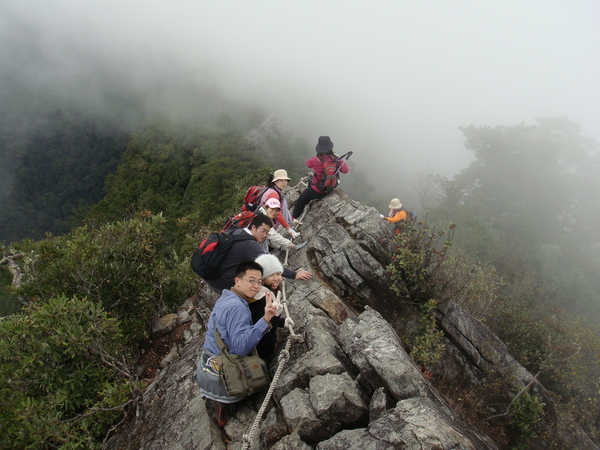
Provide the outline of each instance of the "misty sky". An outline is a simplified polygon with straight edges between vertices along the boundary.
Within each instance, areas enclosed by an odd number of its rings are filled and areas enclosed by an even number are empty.
[[[600,3],[596,1],[435,1],[267,0],[254,1],[112,0],[0,0],[0,63],[14,66],[30,82],[69,84],[71,79],[87,76],[101,66],[140,86],[165,75],[165,84],[177,82],[173,74],[189,77],[201,85],[216,84],[228,97],[258,105],[282,119],[296,134],[315,144],[318,135],[330,134],[338,153],[354,150],[353,160],[370,171],[392,191],[398,179],[411,179],[417,170],[452,176],[467,165],[472,155],[465,150],[459,126],[532,124],[537,117],[566,116],[583,127],[583,134],[600,140]]]

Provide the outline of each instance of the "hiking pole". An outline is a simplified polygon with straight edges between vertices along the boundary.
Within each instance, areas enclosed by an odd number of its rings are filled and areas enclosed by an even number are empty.
[[[349,160],[353,153],[353,151],[350,151],[345,154],[337,158],[337,161],[344,161],[339,166],[335,172],[334,175],[337,175],[343,165]]]

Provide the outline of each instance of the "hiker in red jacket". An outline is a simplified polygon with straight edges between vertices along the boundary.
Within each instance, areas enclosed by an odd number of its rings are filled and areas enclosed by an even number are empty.
[[[300,195],[296,203],[292,214],[294,218],[299,218],[302,214],[306,205],[312,200],[323,198],[327,193],[322,191],[318,186],[320,180],[321,180],[325,164],[337,161],[337,172],[342,173],[348,173],[348,167],[345,160],[338,161],[338,157],[333,152],[333,143],[328,136],[320,136],[316,148],[317,155],[306,161],[306,166],[313,170],[314,174],[308,186]]]

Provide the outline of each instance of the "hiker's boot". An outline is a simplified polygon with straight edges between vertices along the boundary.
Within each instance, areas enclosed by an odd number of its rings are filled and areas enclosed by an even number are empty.
[[[228,410],[227,405],[210,399],[205,399],[205,403],[207,414],[211,421],[212,421],[222,428],[224,427],[227,421],[228,415]]]
[[[230,415],[229,412],[229,405],[222,403],[217,402],[216,409],[216,421],[217,425],[221,428],[224,428]]]

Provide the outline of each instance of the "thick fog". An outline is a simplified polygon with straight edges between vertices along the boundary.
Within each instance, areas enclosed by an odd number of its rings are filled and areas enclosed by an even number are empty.
[[[215,85],[229,98],[257,105],[282,119],[290,129],[313,144],[321,134],[330,135],[338,152],[355,151],[354,162],[369,170],[373,182],[393,191],[399,179],[411,179],[417,171],[453,175],[466,166],[472,157],[464,147],[459,126],[532,124],[536,117],[565,116],[583,126],[583,134],[600,140],[600,26],[600,3],[594,0],[476,2],[472,1],[305,1],[263,0],[258,1],[110,0],[0,0],[1,73],[10,72],[31,85],[61,88],[56,95],[69,95],[78,101],[97,101],[103,91],[90,80],[100,72],[111,75],[115,83],[140,87],[161,85],[170,86],[193,82],[205,86]],[[146,101],[174,105],[159,95]]]

